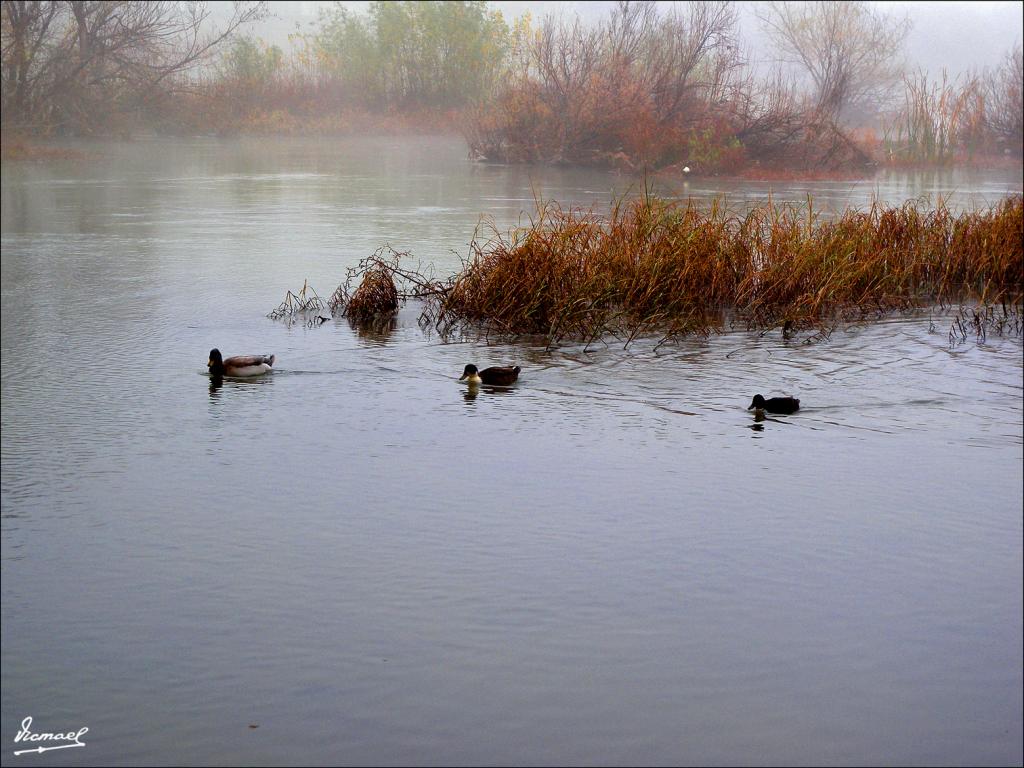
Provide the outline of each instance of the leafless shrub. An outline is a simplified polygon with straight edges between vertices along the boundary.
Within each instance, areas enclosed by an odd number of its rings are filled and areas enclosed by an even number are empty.
[[[444,293],[446,286],[418,268],[404,266],[403,261],[411,261],[412,257],[408,252],[399,252],[388,246],[382,246],[372,256],[363,259],[355,266],[347,270],[345,280],[336,289],[328,301],[328,307],[333,315],[346,316],[358,322],[369,321],[393,315],[396,310],[410,298],[428,299]]]
[[[399,309],[398,292],[393,280],[389,271],[380,267],[375,267],[365,273],[359,286],[345,305],[343,314],[357,321],[392,314]]]

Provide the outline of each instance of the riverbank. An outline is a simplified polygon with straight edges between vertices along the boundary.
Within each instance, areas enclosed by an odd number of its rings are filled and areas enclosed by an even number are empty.
[[[0,160],[7,161],[34,161],[80,159],[86,156],[83,152],[63,146],[59,146],[50,140],[30,138],[19,134],[7,135],[5,132],[0,140]]]

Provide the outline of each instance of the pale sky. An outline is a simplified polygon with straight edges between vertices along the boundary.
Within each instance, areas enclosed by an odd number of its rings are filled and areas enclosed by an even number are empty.
[[[953,74],[968,69],[996,65],[1007,50],[1024,39],[1024,2],[900,2],[873,2],[890,12],[908,15],[913,25],[905,47],[908,62],[912,67],[921,66],[937,75],[943,66]],[[529,2],[525,0],[499,0],[489,3],[509,20],[528,12],[536,19],[553,12],[568,15],[577,14],[589,20],[606,16],[615,3],[607,0],[551,2]],[[284,43],[288,32],[293,31],[297,21],[310,21],[316,18],[317,8],[332,4],[321,0],[294,2],[274,0],[268,4],[276,18],[262,23],[255,32],[280,45]],[[753,12],[753,0],[742,0],[738,4],[740,12],[740,30],[747,47],[759,58],[770,55]],[[366,8],[368,2],[351,1],[343,3],[355,9]]]

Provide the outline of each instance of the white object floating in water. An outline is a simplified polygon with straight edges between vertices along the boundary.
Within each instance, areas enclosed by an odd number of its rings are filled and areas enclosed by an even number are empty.
[[[684,168],[682,169],[684,173],[689,173],[690,171],[690,170],[689,166],[684,166]]]

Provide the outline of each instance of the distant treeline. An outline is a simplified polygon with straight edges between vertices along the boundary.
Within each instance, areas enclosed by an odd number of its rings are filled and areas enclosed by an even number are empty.
[[[246,34],[247,24],[266,13],[262,3],[235,3],[230,18],[216,19],[205,4],[168,2],[3,0],[2,9],[2,128],[24,134],[123,134],[143,127],[170,132],[332,133],[384,127],[462,130],[473,154],[485,160],[603,164],[626,168],[688,166],[700,172],[736,172],[758,167],[828,170],[882,162],[944,162],[973,155],[1021,155],[1024,69],[1020,47],[1007,53],[1000,67],[955,78],[908,73],[898,64],[908,25],[862,2],[763,3],[757,13],[785,69],[755,77],[739,40],[735,6],[724,2],[695,3],[667,9],[649,2],[622,2],[601,22],[590,25],[551,16],[536,23],[527,15],[511,25],[485,2],[373,2],[361,13],[338,4],[323,10],[315,23],[294,33],[288,52]]]
[[[620,4],[604,23],[590,26],[547,19],[529,36],[495,94],[473,113],[466,136],[478,155],[501,161],[593,162],[660,168],[677,163],[701,171],[736,171],[756,165],[828,171],[884,161],[937,162],[982,154],[1021,154],[1023,69],[1020,46],[1006,54],[1000,67],[951,81],[944,73],[937,83],[924,72],[909,76],[896,64],[907,28],[862,3],[765,3],[759,10],[778,52],[791,68],[758,78],[746,64],[738,38],[736,11],[731,3],[695,3],[665,12],[648,3]]]

